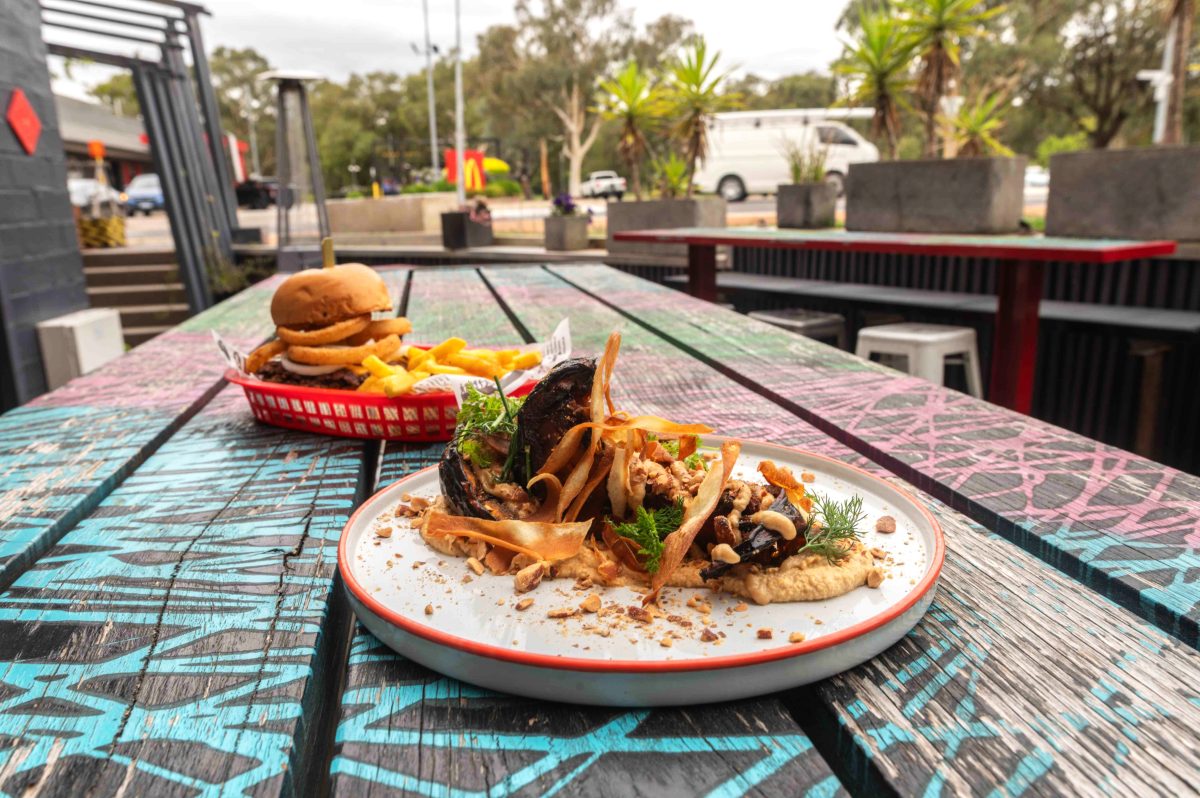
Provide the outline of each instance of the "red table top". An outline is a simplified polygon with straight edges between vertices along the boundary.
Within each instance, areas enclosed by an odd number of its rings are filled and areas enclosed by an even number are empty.
[[[683,228],[617,232],[613,236],[616,241],[655,243],[678,243],[708,245],[728,245],[786,249],[803,249],[976,257],[1044,261],[1060,260],[1084,263],[1106,263],[1172,254],[1176,249],[1176,242],[1167,240],[1140,241],[1136,240],[1068,238],[1062,237],[893,233],[747,228],[691,227]]]

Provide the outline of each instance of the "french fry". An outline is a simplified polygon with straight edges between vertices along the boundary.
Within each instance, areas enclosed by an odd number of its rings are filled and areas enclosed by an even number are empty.
[[[392,375],[381,379],[380,383],[384,393],[390,398],[392,398],[409,392],[416,381],[411,374],[405,371],[398,371],[398,373]]]
[[[410,346],[407,351],[407,366],[410,371],[420,365],[429,355],[429,350],[418,348],[420,347]]]
[[[461,368],[474,375],[485,377],[501,376],[508,371],[495,360],[469,355],[464,352],[451,356],[447,359],[449,364]]]
[[[536,351],[529,351],[518,355],[512,362],[512,370],[521,370],[531,368],[541,363],[542,357],[540,352]]]
[[[383,389],[380,384],[382,378],[375,376],[369,376],[357,389],[357,391],[367,393],[379,393],[383,391]]]
[[[394,369],[375,355],[371,355],[363,360],[363,366],[373,375],[380,378],[390,376],[394,373]]]
[[[451,365],[445,365],[431,360],[427,360],[422,363],[422,368],[432,374],[444,374],[463,375],[467,374],[466,370],[460,367]]]
[[[460,351],[466,348],[467,344],[465,340],[455,337],[450,337],[430,349],[427,356],[441,361],[450,355],[456,354]]]

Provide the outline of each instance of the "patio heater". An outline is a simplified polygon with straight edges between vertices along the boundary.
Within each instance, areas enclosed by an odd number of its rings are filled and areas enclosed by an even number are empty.
[[[277,132],[276,137],[277,169],[279,185],[277,200],[277,269],[283,273],[321,265],[320,241],[330,235],[322,173],[307,96],[306,82],[321,79],[318,74],[302,71],[276,71],[261,74],[259,79],[275,81],[277,89]]]

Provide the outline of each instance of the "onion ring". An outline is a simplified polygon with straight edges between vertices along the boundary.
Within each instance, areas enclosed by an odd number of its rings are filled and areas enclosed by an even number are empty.
[[[296,362],[312,365],[356,365],[372,354],[386,361],[401,345],[399,335],[390,335],[380,341],[367,343],[357,346],[336,348],[332,347],[293,346],[288,349],[288,357]]]
[[[349,335],[343,342],[348,345],[356,346],[365,343],[373,338],[378,340],[390,335],[403,335],[412,331],[412,323],[405,316],[371,321],[365,328],[359,332]]]
[[[370,314],[364,314],[317,329],[305,331],[279,326],[276,331],[279,339],[290,345],[316,346],[335,343],[364,330],[371,324]]]
[[[247,372],[253,374],[260,370],[268,362],[276,356],[284,352],[287,347],[283,341],[275,339],[255,349],[246,359],[245,366]]]

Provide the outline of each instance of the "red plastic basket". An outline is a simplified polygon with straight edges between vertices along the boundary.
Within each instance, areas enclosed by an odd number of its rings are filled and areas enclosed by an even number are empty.
[[[394,398],[379,394],[299,386],[244,378],[235,369],[228,369],[225,376],[228,381],[242,387],[255,417],[260,421],[280,427],[343,437],[419,442],[447,441],[452,438],[458,409],[454,395],[449,392],[410,394]],[[523,396],[531,391],[535,383],[531,381],[519,387],[512,395]]]

